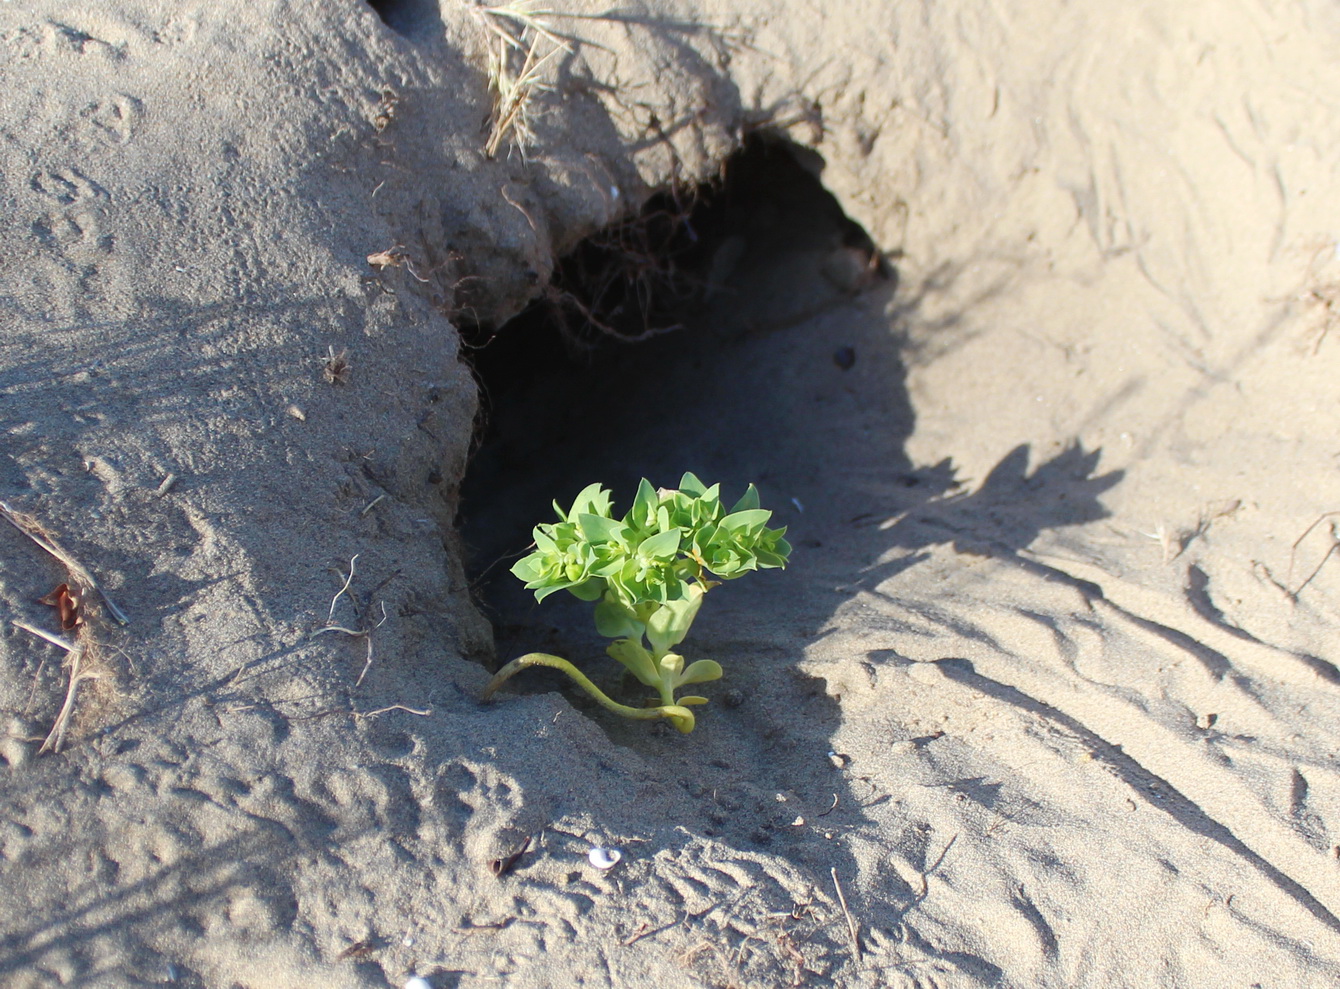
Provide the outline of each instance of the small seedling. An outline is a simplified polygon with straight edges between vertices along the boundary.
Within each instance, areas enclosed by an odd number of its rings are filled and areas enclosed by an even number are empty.
[[[754,570],[785,567],[791,547],[784,538],[785,528],[767,528],[771,512],[760,508],[758,493],[753,484],[728,512],[722,506],[718,484],[707,488],[693,473],[685,473],[677,490],[655,489],[643,478],[631,509],[620,520],[614,517],[610,492],[596,482],[582,490],[567,513],[554,503],[560,521],[534,528],[535,550],[511,568],[539,600],[562,589],[593,605],[598,633],[614,639],[605,651],[658,696],[641,709],[614,702],[567,659],[544,653],[528,653],[506,664],[491,681],[483,694],[485,701],[509,678],[528,667],[547,666],[562,671],[605,708],[632,719],[668,719],[680,732],[692,732],[696,721],[690,707],[708,702],[703,696],[675,697],[679,688],[721,678],[722,666],[711,659],[687,663],[673,650],[684,640],[706,594],[714,586]]]

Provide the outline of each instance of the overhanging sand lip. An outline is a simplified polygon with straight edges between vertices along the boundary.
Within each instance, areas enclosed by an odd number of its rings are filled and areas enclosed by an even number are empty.
[[[189,10],[131,3],[93,10],[54,4],[0,10],[6,96],[1,112],[0,499],[38,517],[105,583],[134,625],[97,624],[110,676],[81,700],[62,756],[34,756],[64,696],[56,657],[23,633],[0,639],[0,707],[6,722],[0,982],[380,985],[419,972],[436,984],[635,984],[1184,985],[1259,981],[1321,986],[1337,979],[1334,576],[1324,567],[1302,595],[1286,574],[1293,539],[1340,499],[1330,444],[1336,201],[1326,144],[1335,110],[1306,94],[1334,90],[1329,13],[1031,3],[999,16],[965,5],[758,5],[748,13],[682,4],[562,25],[582,42],[540,96],[528,155],[485,157],[489,31],[468,8],[405,5],[396,32],[354,3]],[[762,373],[716,395],[721,433],[703,426],[705,450],[763,428],[745,413],[765,407],[794,462],[774,480],[804,507],[811,562],[732,600],[709,640],[755,679],[749,700],[686,738],[607,733],[554,693],[478,708],[485,672],[461,656],[488,649],[451,530],[476,402],[450,318],[513,312],[566,247],[662,183],[708,176],[747,128],[771,124],[825,157],[824,182],[899,264],[905,290],[739,346],[737,356]],[[5,526],[5,616],[40,624],[60,567]],[[621,846],[626,860],[607,876],[583,865],[591,844]],[[529,835],[535,850],[506,878],[485,869]],[[1325,526],[1299,547],[1306,569],[1330,550]],[[844,373],[825,334],[837,334],[859,357]],[[348,380],[327,381],[323,359],[344,350]],[[311,635],[329,619],[368,636]],[[409,263],[369,267],[368,256],[394,250]]]

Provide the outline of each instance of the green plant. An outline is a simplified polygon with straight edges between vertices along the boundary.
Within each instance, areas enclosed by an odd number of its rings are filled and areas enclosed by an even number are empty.
[[[500,670],[484,691],[485,701],[511,676],[534,665],[560,669],[607,709],[632,719],[668,718],[681,732],[692,732],[696,720],[688,707],[707,703],[706,697],[674,695],[682,687],[721,678],[721,664],[708,659],[688,663],[672,650],[684,640],[708,590],[753,570],[784,567],[791,548],[784,538],[785,528],[767,528],[772,513],[759,507],[758,492],[751,483],[743,497],[727,511],[720,500],[719,484],[706,487],[693,473],[685,473],[677,490],[655,489],[643,478],[631,508],[621,519],[614,516],[610,492],[596,482],[582,490],[566,514],[555,502],[559,522],[542,524],[534,529],[535,550],[511,569],[540,600],[562,589],[594,605],[595,625],[600,634],[614,639],[606,652],[659,696],[642,709],[614,702],[569,661],[546,653],[531,653],[515,659]]]

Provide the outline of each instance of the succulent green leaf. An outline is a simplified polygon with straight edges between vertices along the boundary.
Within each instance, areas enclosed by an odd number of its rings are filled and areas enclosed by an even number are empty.
[[[681,530],[673,528],[648,538],[641,543],[637,551],[639,557],[645,560],[659,560],[663,561],[672,559],[679,548],[681,540]]]
[[[626,557],[621,551],[610,555],[608,559],[593,566],[591,570],[592,575],[608,579],[620,573],[627,563]]]
[[[627,637],[641,639],[646,626],[617,601],[607,597],[594,608],[594,615],[597,631],[603,636],[610,638]]]
[[[630,638],[618,639],[607,647],[607,654],[622,664],[644,685],[655,688],[659,686],[660,680],[655,663],[646,649],[638,642]]]
[[[692,535],[691,540],[694,549],[701,555],[706,554],[716,537],[717,527],[713,524],[705,524],[697,529]]]
[[[719,528],[732,532],[745,531],[751,531],[761,528],[771,517],[771,510],[751,509],[732,513],[721,519]]]
[[[682,477],[679,486],[679,491],[687,495],[694,496],[699,496],[705,493],[707,489],[703,483],[692,472],[686,472]]]
[[[737,503],[731,508],[730,513],[733,514],[743,511],[759,509],[760,503],[760,498],[756,487],[752,483],[748,485],[745,493]]]
[[[598,515],[587,513],[581,513],[576,517],[583,533],[591,543],[622,542],[626,528],[621,522]]]
[[[611,502],[610,492],[603,489],[601,482],[595,482],[581,490],[574,501],[571,510],[564,516],[560,511],[560,517],[565,521],[572,521],[577,516],[584,513],[609,517]]]
[[[668,719],[677,730],[685,734],[691,733],[695,726],[695,719],[691,711],[681,705],[666,705],[654,709],[660,717]]]
[[[647,623],[647,639],[656,653],[663,654],[684,640],[701,604],[704,593],[701,585],[693,584],[687,586],[685,595],[666,602],[649,617]]]
[[[675,682],[676,689],[680,686],[711,681],[719,679],[723,676],[723,670],[720,664],[711,660],[697,660],[684,669]],[[685,703],[684,699],[680,699],[679,703]]]
[[[629,517],[633,525],[640,529],[650,529],[656,526],[659,499],[655,489],[647,479],[643,478],[640,482]]]
[[[672,683],[681,673],[684,666],[684,661],[682,656],[674,653],[667,653],[659,657],[657,664],[662,674],[669,674]]]
[[[537,602],[542,600],[551,594],[561,590],[568,589],[571,585],[564,583],[535,588],[535,595]]]
[[[770,546],[760,546],[757,551],[760,566],[770,568],[780,568],[786,566],[792,547],[781,535],[787,530],[783,528],[779,530],[768,530],[773,537]]]
[[[584,601],[594,601],[600,599],[606,591],[607,583],[601,578],[592,578],[566,588],[576,597]]]
[[[542,562],[536,553],[520,559],[510,568],[510,572],[526,583],[537,580],[541,574]]]

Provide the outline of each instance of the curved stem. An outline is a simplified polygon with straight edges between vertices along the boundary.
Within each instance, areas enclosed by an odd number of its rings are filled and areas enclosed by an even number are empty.
[[[500,669],[485,688],[480,699],[487,702],[501,685],[521,670],[536,666],[546,666],[563,672],[602,706],[616,714],[633,719],[647,720],[665,717],[670,720],[679,731],[686,733],[693,731],[695,723],[694,715],[684,706],[669,704],[648,708],[635,708],[615,702],[569,661],[557,656],[541,653],[529,653],[513,660]]]

